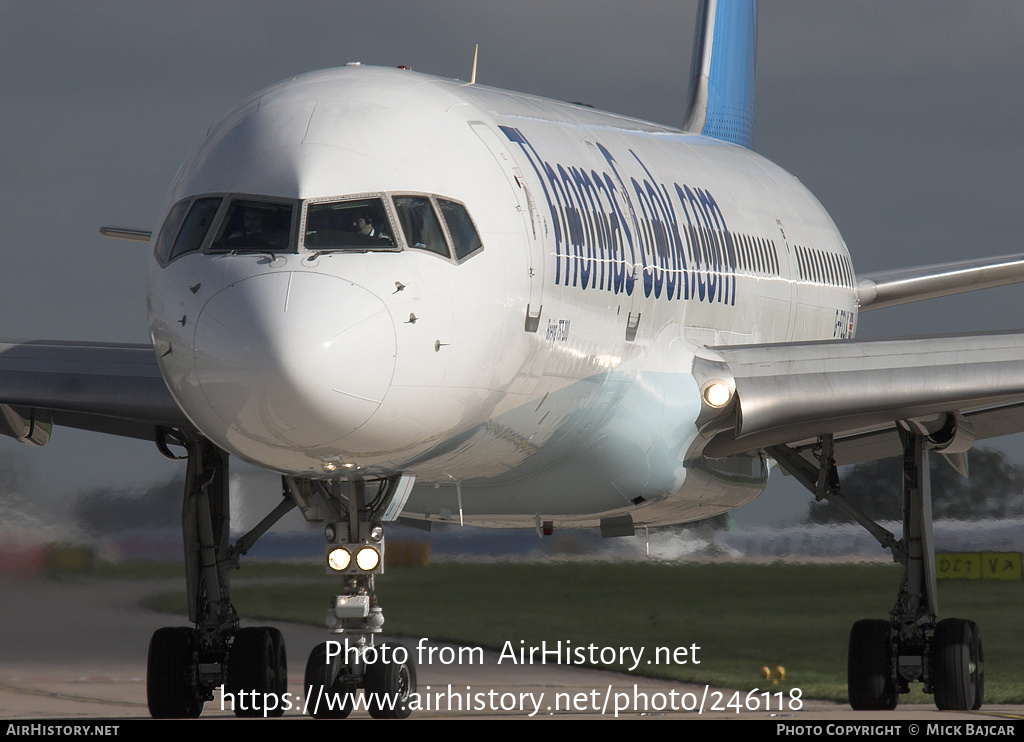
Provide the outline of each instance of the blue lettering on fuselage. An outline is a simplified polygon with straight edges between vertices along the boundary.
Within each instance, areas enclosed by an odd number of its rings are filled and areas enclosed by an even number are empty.
[[[608,168],[604,171],[545,161],[518,128],[499,126],[510,142],[519,146],[540,181],[554,228],[555,250],[555,284],[632,295],[639,277],[646,297],[736,305],[737,246],[715,199],[706,189],[673,183],[670,188],[658,181],[636,152],[628,151],[643,172],[628,177],[628,188],[616,159],[601,143],[595,143]]]

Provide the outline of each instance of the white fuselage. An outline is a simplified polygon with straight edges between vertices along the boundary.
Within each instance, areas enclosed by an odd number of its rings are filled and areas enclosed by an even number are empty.
[[[317,478],[414,474],[417,484],[403,514],[442,520],[461,510],[467,523],[531,526],[537,520],[583,525],[630,511],[637,525],[677,522],[715,515],[759,494],[768,473],[760,456],[709,462],[700,457],[700,396],[690,369],[699,346],[852,337],[856,322],[855,280],[846,247],[825,210],[795,178],[742,147],[576,106],[394,70],[352,66],[300,76],[260,92],[215,125],[180,171],[165,205],[165,217],[200,201],[210,206],[210,231],[178,255],[153,258],[149,279],[149,323],[163,373],[178,403],[201,432],[232,455],[282,472]],[[357,250],[317,248],[308,203],[384,207],[387,247]],[[436,212],[460,204],[472,221],[483,247],[461,257],[428,251],[399,211],[430,200]],[[219,240],[234,202],[292,210],[287,234],[277,246],[232,250]],[[460,228],[441,217],[450,251]]]

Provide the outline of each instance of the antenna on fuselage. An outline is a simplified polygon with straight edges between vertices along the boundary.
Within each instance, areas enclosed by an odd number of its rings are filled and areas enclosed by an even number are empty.
[[[477,65],[478,57],[479,44],[475,44],[474,57],[471,75],[471,79],[469,83],[471,85],[475,84],[476,80]]]

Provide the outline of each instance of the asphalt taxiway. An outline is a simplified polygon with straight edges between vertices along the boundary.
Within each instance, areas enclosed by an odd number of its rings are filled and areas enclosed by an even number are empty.
[[[186,624],[186,620],[149,611],[138,606],[140,595],[174,586],[125,581],[4,580],[0,581],[0,719],[102,719],[147,717],[145,665],[150,636],[161,626]],[[943,722],[1024,719],[1024,706],[992,706],[970,714],[943,713],[928,705],[903,706],[890,713],[854,712],[843,705],[803,698],[797,705],[789,696],[764,694],[769,685],[751,698],[744,694],[577,667],[497,664],[498,653],[486,652],[482,662],[444,662],[438,661],[418,666],[419,692],[429,695],[430,709],[416,712],[416,718],[563,718],[567,717],[725,719],[868,721],[938,720]],[[307,655],[315,645],[329,638],[324,629],[294,624],[274,624],[284,633],[289,659],[289,694],[297,706],[301,703],[303,672]],[[234,716],[216,700],[206,703],[203,717]],[[285,717],[300,717],[290,710]],[[352,717],[366,714],[358,709]]]

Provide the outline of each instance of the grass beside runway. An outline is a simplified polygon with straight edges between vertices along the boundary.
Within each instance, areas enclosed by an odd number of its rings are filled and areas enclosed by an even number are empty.
[[[378,581],[378,594],[385,613],[388,634],[480,645],[500,651],[507,641],[516,649],[561,641],[577,646],[645,648],[638,674],[734,688],[776,691],[800,688],[804,696],[845,701],[847,642],[852,622],[862,618],[885,618],[894,600],[901,572],[895,565],[861,564],[616,564],[590,563],[472,564],[455,563],[391,570]],[[968,581],[939,583],[940,616],[973,619],[982,629],[986,659],[986,703],[1023,703],[1024,695],[1024,582]],[[252,562],[237,574],[232,599],[243,617],[321,624],[338,580],[324,576],[320,565],[261,565]],[[687,647],[686,663],[650,664],[658,647]],[[180,612],[185,608],[182,594],[156,596],[147,606]],[[785,667],[785,680],[775,685],[758,677],[761,667]],[[902,702],[932,702],[918,690]],[[289,578],[245,584],[247,576]],[[699,664],[692,662],[694,643]],[[629,670],[615,663],[608,669]]]

